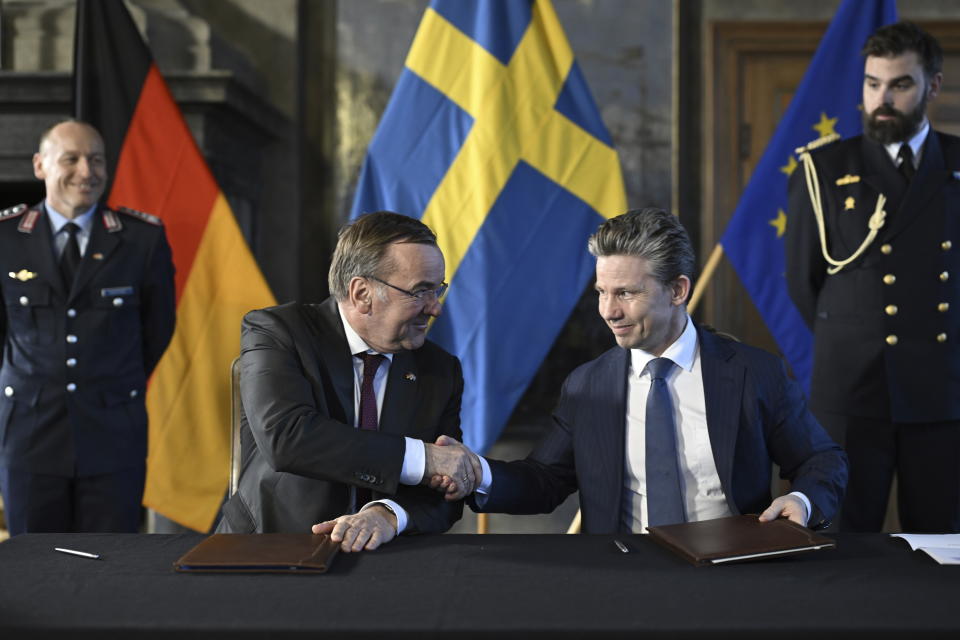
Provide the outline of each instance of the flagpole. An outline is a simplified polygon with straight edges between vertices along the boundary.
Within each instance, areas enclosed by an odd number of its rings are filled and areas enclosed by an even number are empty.
[[[723,249],[721,244],[717,242],[703,269],[701,276],[695,285],[693,293],[687,306],[688,313],[692,314],[695,310],[708,284],[712,278],[723,254]]]

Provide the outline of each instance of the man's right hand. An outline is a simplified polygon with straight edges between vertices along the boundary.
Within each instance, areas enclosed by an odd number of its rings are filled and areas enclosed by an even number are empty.
[[[460,500],[473,492],[482,480],[482,469],[478,457],[467,447],[455,439],[442,435],[437,439],[435,444],[425,443],[425,469],[422,483],[444,493],[446,501]]]

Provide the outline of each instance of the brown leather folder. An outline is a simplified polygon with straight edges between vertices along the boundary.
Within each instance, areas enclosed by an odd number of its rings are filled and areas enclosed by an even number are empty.
[[[786,519],[780,519],[770,522],[760,522],[757,515],[741,515],[689,523],[647,527],[651,538],[698,566],[767,558],[807,551],[832,548],[836,546],[835,541]]]
[[[328,535],[276,533],[272,534],[213,534],[191,549],[174,563],[174,569],[179,572],[274,573],[323,573],[328,569],[339,548],[339,543],[333,542]]]

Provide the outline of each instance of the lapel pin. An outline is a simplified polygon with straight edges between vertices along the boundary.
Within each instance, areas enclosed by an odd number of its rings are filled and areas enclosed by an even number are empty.
[[[104,256],[103,255],[102,253],[98,252],[97,253],[93,253],[91,257],[92,257],[93,260],[102,260]]]
[[[836,180],[837,186],[843,186],[860,182],[860,175],[855,175],[848,174]]]
[[[19,272],[8,272],[9,277],[16,279],[22,282],[25,282],[34,278],[37,276],[37,272],[32,272],[22,268]]]
[[[416,381],[416,378],[417,379],[415,374],[411,372],[408,372],[404,374],[404,379],[408,381]]]
[[[845,210],[853,210],[855,207],[855,199],[852,197],[847,197],[845,200]]]

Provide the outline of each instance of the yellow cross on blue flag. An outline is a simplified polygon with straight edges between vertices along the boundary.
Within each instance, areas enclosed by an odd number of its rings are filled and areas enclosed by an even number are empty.
[[[860,51],[869,36],[878,28],[897,20],[895,0],[844,0],[830,24],[799,86],[753,174],[721,239],[721,245],[799,381],[809,390],[812,361],[812,335],[788,295],[785,278],[784,233],[790,222],[787,216],[787,180],[799,165],[795,150],[818,138],[835,133],[845,138],[862,133],[860,106],[864,64]]]
[[[604,219],[624,212],[626,204],[619,159],[553,8],[548,0],[434,0],[424,14],[398,81],[371,144],[362,170],[350,218],[383,208],[419,218],[435,231],[446,260],[446,280],[451,284],[440,315],[428,337],[459,357],[464,367],[465,388],[461,413],[466,444],[484,452],[494,441],[545,356],[594,271],[594,261],[586,250],[587,238]]]

